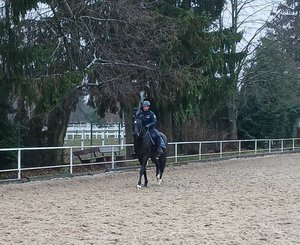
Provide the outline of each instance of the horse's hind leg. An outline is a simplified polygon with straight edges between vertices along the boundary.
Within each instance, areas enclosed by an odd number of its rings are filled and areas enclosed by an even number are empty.
[[[162,177],[165,169],[166,163],[166,159],[164,158],[160,158],[159,161],[159,165],[158,163],[159,169],[159,176],[158,180],[160,186],[162,182]]]
[[[156,177],[157,181],[159,181],[160,175],[160,170],[158,161],[155,157],[151,157],[152,162],[155,163],[156,169]]]

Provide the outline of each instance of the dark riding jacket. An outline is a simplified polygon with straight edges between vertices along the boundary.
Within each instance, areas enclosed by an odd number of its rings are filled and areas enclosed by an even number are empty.
[[[156,115],[150,110],[148,111],[141,111],[139,117],[140,118],[142,122],[142,126],[145,128],[149,128],[149,130],[153,130],[155,127],[157,123]]]
[[[157,123],[157,119],[155,114],[150,110],[149,111],[145,111],[141,110],[139,114],[139,117],[142,122],[142,126],[145,128],[149,128],[149,131],[155,142],[155,144],[157,147],[161,147],[160,135],[159,131],[155,128]]]

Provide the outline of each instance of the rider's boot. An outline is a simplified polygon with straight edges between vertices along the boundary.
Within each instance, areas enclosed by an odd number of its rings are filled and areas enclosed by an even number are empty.
[[[157,157],[160,157],[163,153],[163,149],[159,146],[158,145],[157,152]]]
[[[163,152],[160,141],[160,137],[158,135],[156,138],[157,153],[157,157],[160,157],[161,156]]]

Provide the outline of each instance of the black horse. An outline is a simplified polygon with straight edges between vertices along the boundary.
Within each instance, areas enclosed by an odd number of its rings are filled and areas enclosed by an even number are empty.
[[[142,175],[144,175],[144,179],[145,181],[144,186],[147,186],[148,182],[146,170],[146,166],[149,158],[155,163],[156,167],[156,177],[160,186],[162,182],[162,176],[166,165],[167,153],[167,148],[163,149],[163,152],[158,158],[156,148],[149,132],[149,131],[142,126],[142,122],[137,116],[133,116],[133,130],[134,142],[135,152],[137,156],[141,166],[140,170],[140,174],[137,186],[139,190],[141,187],[141,183]],[[166,147],[167,147],[167,137],[163,133],[159,133],[164,141]]]

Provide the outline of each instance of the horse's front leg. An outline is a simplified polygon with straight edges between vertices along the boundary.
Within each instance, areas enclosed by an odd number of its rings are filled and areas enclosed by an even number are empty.
[[[144,175],[145,182],[145,186],[147,186],[148,182],[147,178],[146,169],[147,160],[146,160],[142,158],[143,159],[140,159],[141,168],[140,169],[140,174],[137,186],[138,190],[139,189],[141,188],[141,184],[142,176]]]
[[[144,179],[145,181],[144,186],[147,187],[148,181],[147,177],[147,173],[146,166],[147,162],[146,161],[144,172]]]
[[[141,187],[141,179],[143,174],[142,173],[142,165],[141,165],[139,177],[138,184],[137,185],[137,189],[140,189]]]

